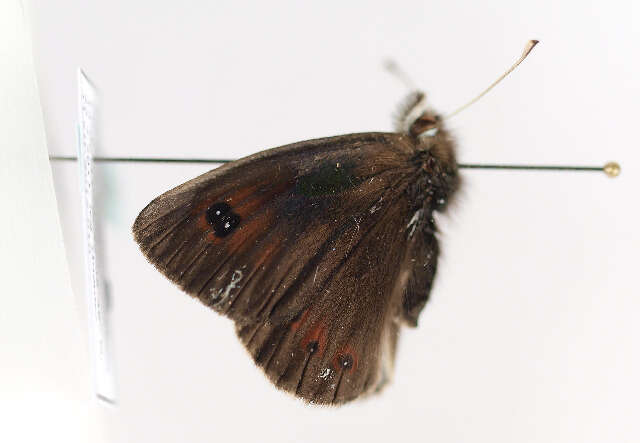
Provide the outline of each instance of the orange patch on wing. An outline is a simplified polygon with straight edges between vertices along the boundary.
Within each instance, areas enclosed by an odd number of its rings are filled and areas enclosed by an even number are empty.
[[[271,182],[261,182],[248,186],[243,187],[232,193],[221,194],[205,199],[191,210],[191,214],[196,217],[196,225],[202,232],[207,234],[207,240],[212,243],[220,243],[220,238],[216,236],[206,218],[206,210],[215,203],[224,202],[230,205],[232,211],[241,217],[240,224],[234,233],[225,240],[225,243],[244,242],[248,235],[263,231],[269,226],[270,219],[268,215],[272,213],[269,207],[265,207],[264,216],[252,217],[258,210],[278,195],[293,187],[295,183],[293,179],[285,177],[283,181],[275,184]],[[245,235],[238,234],[244,230]],[[257,235],[251,235],[253,240]],[[251,221],[247,222],[251,217]]]
[[[309,309],[308,309],[303,312],[303,314],[296,321],[292,322],[290,327],[291,331],[295,333],[299,329],[301,325],[305,323],[308,317],[310,312]]]
[[[241,213],[232,207],[232,211],[240,216],[240,223],[232,234],[223,238],[216,236],[211,225],[208,222],[206,218],[206,209],[210,206],[206,206],[197,217],[197,225],[200,230],[205,233],[208,241],[212,243],[224,243],[232,247],[248,241],[254,241],[260,233],[264,233],[270,225],[272,211],[268,209],[264,212],[256,216],[251,218],[245,213]]]
[[[256,269],[260,265],[264,264],[274,251],[280,244],[280,241],[275,241],[271,240],[273,241],[267,243],[265,240],[259,249],[263,253],[256,258]]]
[[[306,350],[308,345],[313,342],[317,342],[317,352],[323,353],[326,345],[327,339],[327,327],[322,323],[313,326],[306,335],[302,341],[301,344],[302,349]]]
[[[265,182],[259,182],[252,185],[239,188],[235,189],[232,193],[228,194],[223,200],[228,203],[233,207],[241,203],[255,195],[258,190],[266,184]]]
[[[196,222],[199,229],[204,232],[211,231],[212,231],[212,227],[209,224],[206,219],[206,216],[204,211],[202,211],[202,214],[197,218],[197,222]]]
[[[266,203],[294,186],[295,182],[291,180],[286,180],[275,184],[271,183],[267,184],[262,183],[256,186],[251,195],[246,197],[241,201],[232,206],[233,210],[242,217],[246,217],[252,215],[255,211]],[[229,202],[233,201],[230,197]]]
[[[212,229],[206,219],[206,210],[214,204],[216,203],[225,202],[229,204],[233,210],[234,205],[242,202],[246,199],[255,194],[259,188],[264,185],[261,183],[258,183],[238,189],[235,193],[221,193],[207,198],[199,203],[191,210],[191,214],[197,217],[197,224],[200,229],[204,231]]]
[[[268,229],[272,228],[273,224],[273,212],[269,207],[265,211],[253,217],[244,216],[237,211],[233,211],[241,216],[240,222],[233,233],[224,238],[223,241],[230,247],[235,247],[244,244],[245,248],[255,248],[256,246],[255,241],[262,235],[267,233]],[[215,237],[215,234],[211,234]]]

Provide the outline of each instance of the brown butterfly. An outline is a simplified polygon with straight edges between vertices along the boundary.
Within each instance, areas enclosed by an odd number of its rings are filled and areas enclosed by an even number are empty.
[[[306,141],[264,151],[213,170],[171,190],[152,201],[138,216],[132,229],[143,253],[163,274],[206,305],[235,321],[238,335],[254,359],[276,386],[314,403],[339,404],[380,389],[390,379],[400,325],[417,326],[418,317],[429,296],[437,266],[438,248],[433,211],[443,211],[460,184],[453,143],[439,116],[427,110],[396,133],[362,133]],[[399,118],[401,126],[424,96],[415,92]]]
[[[381,389],[391,377],[400,326],[415,327],[433,285],[439,251],[433,212],[443,212],[460,186],[454,143],[438,114],[420,107],[424,94],[413,93],[399,114],[396,133],[363,133],[311,140],[267,150],[214,169],[157,197],[140,214],[132,227],[135,239],[150,262],[184,291],[235,322],[237,334],[256,362],[276,386],[315,404],[340,404]]]

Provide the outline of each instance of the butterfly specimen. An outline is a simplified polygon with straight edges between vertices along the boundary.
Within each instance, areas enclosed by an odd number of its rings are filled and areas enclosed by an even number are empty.
[[[415,327],[432,288],[437,267],[439,248],[434,213],[446,211],[460,184],[455,145],[440,114],[422,107],[424,93],[413,92],[399,113],[395,133],[362,133],[310,140],[267,150],[221,166],[160,195],[141,211],[133,226],[134,238],[149,261],[184,291],[212,309],[233,320],[240,340],[274,385],[308,401],[321,404],[341,404],[381,389],[391,379],[398,335],[402,326]],[[535,43],[531,43],[519,63]]]

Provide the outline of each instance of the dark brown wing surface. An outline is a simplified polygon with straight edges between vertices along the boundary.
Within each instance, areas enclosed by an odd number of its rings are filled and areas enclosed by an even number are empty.
[[[415,245],[416,225],[421,237],[426,223],[423,216],[411,223],[416,212],[405,191],[420,172],[413,160],[413,146],[408,138],[399,134],[365,133],[308,141],[265,151],[221,167],[177,187],[155,199],[140,213],[133,226],[134,236],[147,258],[165,275],[204,304],[235,320],[239,336],[260,367],[277,386],[316,403],[338,403],[347,401],[382,385],[392,366],[399,321],[403,318],[411,322],[422,307],[410,288],[423,284],[423,272],[413,272],[415,254],[424,254],[424,244]]]

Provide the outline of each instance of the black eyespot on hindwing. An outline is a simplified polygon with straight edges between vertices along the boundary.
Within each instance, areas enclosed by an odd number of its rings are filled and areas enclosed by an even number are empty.
[[[339,366],[345,369],[350,369],[353,365],[353,357],[349,354],[343,354],[345,355],[340,355],[338,359]]]
[[[307,344],[307,352],[309,352],[311,354],[315,353],[318,349],[319,343],[316,341],[312,341]]]

